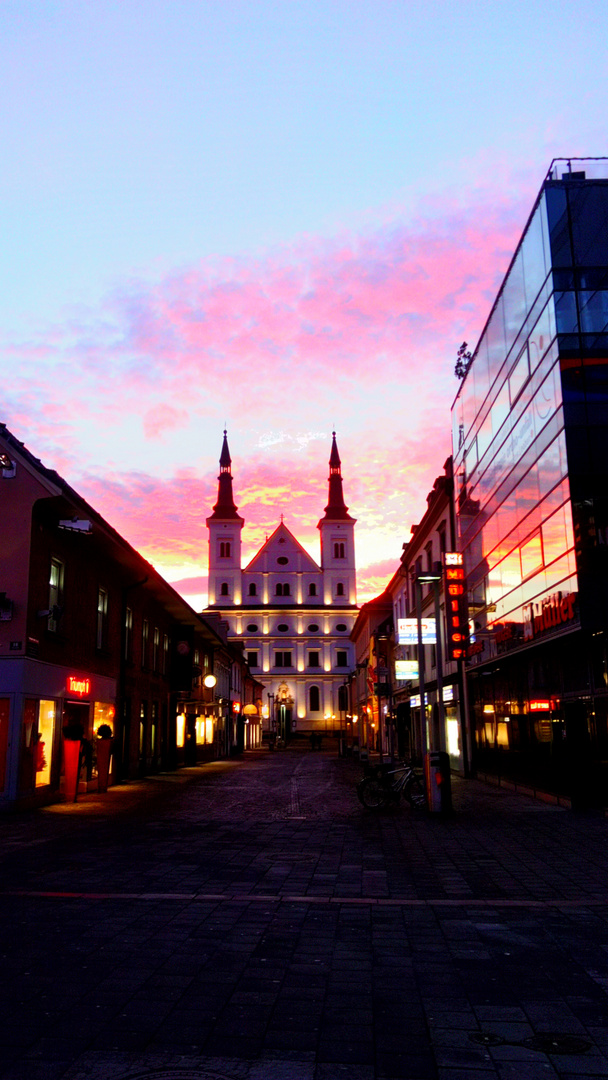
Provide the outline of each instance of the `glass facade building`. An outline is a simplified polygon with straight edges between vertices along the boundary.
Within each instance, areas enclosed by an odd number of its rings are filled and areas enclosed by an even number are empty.
[[[478,766],[581,802],[583,789],[605,803],[607,793],[603,762],[608,763],[608,669],[606,661],[608,614],[608,159],[555,160],[543,185],[455,400],[452,413],[459,549],[464,553],[472,634],[467,661]]]

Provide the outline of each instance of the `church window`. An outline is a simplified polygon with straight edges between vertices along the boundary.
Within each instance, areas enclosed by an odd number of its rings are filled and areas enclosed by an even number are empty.
[[[284,583],[283,586],[283,595],[285,596],[289,596],[290,594],[290,586],[288,583]]]
[[[258,624],[254,623],[251,623],[247,625],[247,631],[251,633],[254,633],[258,631]]]
[[[247,654],[247,664],[251,667],[258,667],[258,651],[248,651]]]
[[[344,596],[344,585],[342,582],[338,582],[336,588],[336,595],[339,596]]]
[[[277,563],[281,565],[287,565],[289,561],[289,559],[285,556],[281,556],[277,558]]]
[[[220,590],[220,595],[223,596],[228,596],[229,594],[229,587],[227,582],[223,582],[221,585]]]
[[[345,559],[345,546],[344,542],[334,543],[334,558]]]
[[[338,650],[336,654],[336,666],[341,667],[346,667],[348,664],[348,656],[347,651]]]
[[[311,583],[309,586],[309,596],[314,597],[318,596],[317,595],[317,588],[315,583]]]
[[[275,652],[275,667],[281,668],[282,667],[292,667],[292,654],[291,650],[287,651]]]
[[[318,651],[311,651],[308,655],[308,667],[320,667],[319,658],[320,655]]]
[[[319,687],[313,685],[309,690],[309,712],[320,712],[320,696]]]
[[[220,542],[220,558],[229,558],[231,554],[231,542]]]
[[[257,594],[257,588],[255,583],[250,583],[248,588],[248,592],[249,596],[256,596]]]
[[[343,623],[340,623],[336,624],[336,631],[338,631],[343,632],[347,630],[347,625]]]
[[[318,624],[313,623],[308,625],[308,631],[312,633],[318,632],[319,628]]]
[[[275,593],[278,596],[290,596],[290,587],[289,583],[277,583]]]
[[[288,624],[284,623],[280,623],[282,624],[278,624],[277,629],[281,632],[286,632],[290,629],[289,628]]]

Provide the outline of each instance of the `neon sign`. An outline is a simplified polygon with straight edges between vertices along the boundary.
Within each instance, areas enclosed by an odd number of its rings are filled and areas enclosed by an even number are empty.
[[[444,552],[444,579],[446,622],[447,637],[446,644],[446,660],[451,661],[464,659],[468,643],[468,608],[466,590],[466,583],[462,553],[456,552]]]
[[[90,692],[91,680],[88,678],[73,676],[68,676],[66,682],[67,692],[83,697],[88,696]]]

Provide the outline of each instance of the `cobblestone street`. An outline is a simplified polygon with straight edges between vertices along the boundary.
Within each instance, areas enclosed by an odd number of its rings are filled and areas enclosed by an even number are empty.
[[[608,1075],[608,825],[603,816],[582,815],[473,781],[454,782],[455,813],[445,820],[399,807],[379,814],[362,809],[355,796],[359,767],[329,751],[289,750],[272,753],[264,751],[84,797],[77,803],[0,818],[3,1003],[1,1024],[2,1080],[87,1080],[155,1077],[159,1080],[398,1080],[583,1077]]]

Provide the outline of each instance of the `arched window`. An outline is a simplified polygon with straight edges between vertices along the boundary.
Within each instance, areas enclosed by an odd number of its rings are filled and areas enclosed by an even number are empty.
[[[229,587],[227,582],[223,582],[221,585],[220,590],[220,595],[223,596],[228,596],[229,594]]]
[[[251,596],[256,596],[257,594],[256,584],[254,583],[250,583],[249,585],[248,594]]]
[[[231,554],[231,546],[230,542],[220,542],[220,558],[229,558]]]
[[[334,543],[334,558],[338,558],[342,559],[345,558],[345,544],[342,542],[338,543]]]
[[[289,583],[284,583],[283,586],[283,596],[289,596],[290,594],[290,587]]]
[[[344,585],[342,582],[338,582],[336,588],[336,595],[339,596],[343,596],[345,595],[344,590]]]
[[[283,586],[281,583],[277,583],[276,586],[275,591],[275,595],[280,596],[284,595],[283,594]]]
[[[316,584],[312,582],[309,586],[309,596],[317,596],[317,591]]]
[[[311,686],[309,690],[309,712],[320,712],[320,694],[318,686]]]

